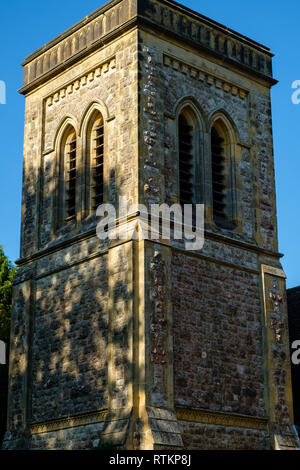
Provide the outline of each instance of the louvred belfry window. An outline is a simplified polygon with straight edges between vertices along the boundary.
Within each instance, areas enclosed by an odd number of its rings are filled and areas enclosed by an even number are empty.
[[[104,199],[104,123],[101,114],[97,112],[97,113],[93,120],[91,129],[90,138],[91,139],[90,144],[90,207],[92,211],[95,211],[99,205],[103,203]]]
[[[179,158],[179,182],[180,204],[192,204],[194,199],[194,157],[193,140],[194,128],[184,115],[182,114],[178,118]]]
[[[64,218],[67,223],[75,219],[76,219],[76,193],[77,171],[77,164],[76,157],[77,147],[76,134],[74,130],[70,128],[65,142],[64,151],[65,175],[65,216]]]
[[[211,133],[211,150],[212,172],[212,180],[213,202],[213,215],[215,222],[226,219],[226,184],[225,167],[224,140],[213,126]]]

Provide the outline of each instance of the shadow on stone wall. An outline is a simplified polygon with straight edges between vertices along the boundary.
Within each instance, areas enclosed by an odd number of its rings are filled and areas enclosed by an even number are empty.
[[[12,313],[14,350],[11,360],[11,415],[9,429],[4,440],[4,448],[70,449],[90,449],[108,442],[118,446],[124,445],[129,427],[130,415],[119,417],[109,409],[109,393],[115,409],[128,406],[128,389],[132,382],[133,364],[128,360],[129,334],[132,329],[132,288],[124,278],[127,273],[128,261],[121,256],[115,265],[119,266],[116,272],[110,272],[108,264],[108,254],[97,256],[97,252],[107,249],[108,242],[101,241],[95,236],[58,250],[45,261],[45,273],[34,280],[32,269],[31,296],[26,300],[21,288],[16,291]],[[82,427],[30,437],[30,426],[34,423],[56,420],[95,412],[100,410],[108,410],[107,420],[101,425],[88,425],[86,434]],[[29,267],[19,267],[18,283]],[[33,333],[29,335],[28,350],[28,361],[26,357],[27,343],[25,339],[28,329]],[[109,356],[113,375],[110,381],[108,375]],[[109,289],[111,275],[116,279],[113,286]],[[109,292],[114,306],[109,310]],[[30,303],[28,320],[24,313]],[[118,188],[113,184],[114,193],[119,195]],[[82,226],[78,231],[85,232],[87,227]],[[26,432],[24,437],[24,419],[26,423]],[[47,275],[50,270],[57,271]],[[86,261],[79,260],[86,257]],[[24,383],[26,392],[24,397]]]

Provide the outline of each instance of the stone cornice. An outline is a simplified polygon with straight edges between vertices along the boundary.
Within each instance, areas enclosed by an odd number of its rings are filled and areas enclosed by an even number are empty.
[[[90,413],[81,415],[54,420],[42,422],[35,423],[31,423],[30,427],[30,431],[31,435],[51,432],[65,429],[93,424],[100,423],[105,421],[108,415],[108,410],[101,410],[94,413]]]
[[[240,415],[232,413],[217,412],[206,410],[200,410],[184,408],[179,407],[175,409],[176,416],[178,420],[183,421],[205,424],[243,428],[261,430],[267,431],[268,419],[266,418],[261,418],[245,415]]]
[[[162,32],[184,42],[188,42],[194,48],[199,48],[222,59],[257,75],[272,84],[277,83],[272,77],[272,56],[269,49],[229,29],[222,25],[170,0],[112,0],[98,10],[87,17],[29,56],[23,64],[24,68],[24,81],[21,93],[26,94],[46,81],[112,40],[123,32],[138,25],[139,27],[143,25]]]
[[[96,227],[95,227],[85,232],[81,233],[62,241],[59,241],[50,246],[43,248],[29,256],[17,260],[16,263],[19,267],[29,265],[37,260],[61,250],[82,241],[96,236]],[[257,245],[237,240],[221,234],[215,233],[205,230],[205,238],[219,242],[261,255],[269,256],[275,259],[279,259],[283,257],[283,254],[262,248]],[[131,240],[121,240],[116,243],[116,245],[126,243]],[[132,220],[139,216],[138,214],[132,214],[128,221]],[[118,220],[116,220],[116,224],[119,224]],[[107,248],[102,251],[106,252]],[[190,254],[193,254],[191,250]],[[173,247],[175,249],[179,249],[174,247]]]
[[[205,51],[247,71],[251,72],[272,84],[278,83],[273,79],[272,72],[272,59],[273,55],[268,48],[218,23],[171,0],[141,0],[137,2],[139,6],[138,13],[138,17],[141,22],[159,31],[164,32],[180,41],[186,42],[194,48],[198,48]]]
[[[111,9],[116,5],[120,3],[125,0],[110,0],[105,4],[72,26],[38,49],[26,57],[22,65],[23,66],[30,62],[34,59],[50,49],[54,46],[61,42],[86,26],[106,12]]]
[[[72,94],[77,91],[88,83],[93,81],[97,79],[107,72],[116,68],[116,61],[115,57],[110,58],[112,59],[107,60],[91,70],[77,78],[72,81],[65,86],[57,90],[46,98],[46,102],[48,107],[52,107],[55,103],[59,103],[68,94]]]
[[[204,71],[169,55],[164,55],[164,65],[167,67],[172,68],[176,71],[181,72],[182,74],[191,76],[194,79],[206,83],[210,86],[220,89],[222,89],[226,92],[239,97],[243,100],[248,93],[248,91],[240,87],[214,75],[206,71]]]
[[[202,22],[204,24],[229,35],[233,38],[241,40],[262,51],[268,52],[272,57],[273,55],[268,47],[246,36],[241,34],[234,30],[212,19],[173,0],[158,0],[158,4],[159,3],[166,6],[171,8],[190,17]],[[143,7],[146,3],[153,0],[140,0]]]
[[[278,277],[285,279],[288,278],[283,270],[283,269],[273,267],[268,265],[262,264],[261,267],[263,273],[269,274],[273,276]]]

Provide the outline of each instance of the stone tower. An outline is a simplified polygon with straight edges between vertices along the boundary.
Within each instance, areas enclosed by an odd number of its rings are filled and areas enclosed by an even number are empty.
[[[285,284],[285,277],[278,254],[270,91],[275,82],[272,76],[272,55],[269,49],[171,0],[113,0],[28,57],[24,63],[24,85],[21,91],[26,97],[21,257],[14,287],[8,425],[4,448],[63,449],[89,448],[110,441],[129,449],[292,449],[297,447],[293,424]],[[102,201],[118,205],[120,195],[135,203],[205,203],[205,244],[203,250],[189,251],[177,240],[126,239],[101,241],[97,238],[95,209]]]

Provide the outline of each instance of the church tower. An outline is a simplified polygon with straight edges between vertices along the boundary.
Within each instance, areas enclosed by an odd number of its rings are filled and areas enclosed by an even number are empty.
[[[10,449],[90,449],[108,442],[129,449],[295,449],[298,444],[293,425],[285,282],[278,252],[270,89],[276,82],[272,75],[272,54],[268,48],[171,0],[112,0],[28,57],[24,63],[24,83],[21,93],[26,97],[21,254],[14,286],[10,361],[8,429],[3,446]],[[135,204],[205,204],[205,242],[202,250],[187,250],[181,241],[136,237],[100,240],[96,235],[96,208],[104,202],[118,208],[120,195]],[[136,212],[129,215],[133,224],[140,214]]]

